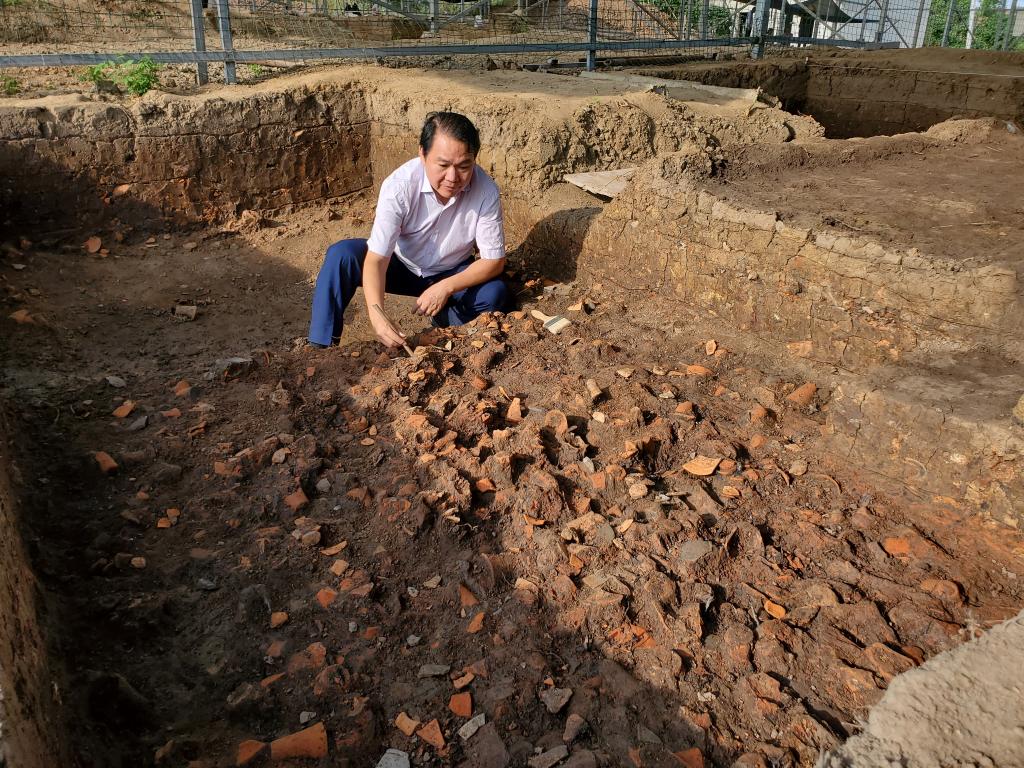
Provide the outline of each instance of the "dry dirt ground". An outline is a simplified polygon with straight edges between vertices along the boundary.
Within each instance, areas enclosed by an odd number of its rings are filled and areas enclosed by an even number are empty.
[[[373,201],[355,197],[343,206],[310,209],[254,225],[194,231],[23,232],[0,259],[4,385],[20,433],[16,480],[31,521],[29,544],[42,579],[58,600],[58,655],[72,675],[60,695],[68,708],[78,766],[225,766],[291,758],[294,765],[374,766],[389,747],[407,753],[414,765],[551,766],[809,765],[858,727],[893,677],[1016,613],[1023,604],[1020,536],[981,523],[941,500],[893,494],[849,466],[830,465],[819,446],[825,402],[805,382],[780,379],[701,332],[701,318],[607,285],[553,284],[526,270],[529,253],[513,253],[514,284],[524,308],[565,313],[574,323],[555,337],[522,310],[419,336],[416,358],[385,353],[356,321],[342,349],[315,350],[293,342],[304,334],[313,277],[327,243],[367,232]],[[422,331],[397,301],[391,309],[407,331]],[[89,235],[102,237],[105,257],[82,248]],[[177,304],[197,306],[194,321],[174,318]]]

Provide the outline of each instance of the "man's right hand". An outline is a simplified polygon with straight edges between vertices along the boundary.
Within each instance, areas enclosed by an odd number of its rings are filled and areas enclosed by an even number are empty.
[[[405,342],[405,336],[397,331],[383,318],[377,313],[371,311],[371,323],[378,338],[386,347],[391,348],[401,347]]]

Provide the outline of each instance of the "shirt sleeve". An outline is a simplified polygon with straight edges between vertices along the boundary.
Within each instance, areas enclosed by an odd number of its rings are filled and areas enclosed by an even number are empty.
[[[506,257],[503,221],[503,213],[500,196],[495,188],[493,196],[489,198],[481,211],[477,221],[475,239],[481,258],[486,259],[501,259]]]
[[[404,186],[395,183],[389,178],[383,182],[380,190],[370,237],[367,244],[368,251],[387,257],[391,257],[397,244],[408,208]]]

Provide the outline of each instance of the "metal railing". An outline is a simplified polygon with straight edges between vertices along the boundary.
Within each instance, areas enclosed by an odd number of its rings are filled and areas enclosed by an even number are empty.
[[[206,82],[208,63],[223,64],[226,83],[234,82],[236,64],[272,61],[290,62],[335,59],[374,59],[405,56],[567,56],[576,64],[594,68],[599,56],[628,52],[685,54],[749,50],[755,58],[774,48],[806,46],[875,47],[918,47],[932,45],[1010,49],[1024,46],[1024,12],[1017,14],[1017,0],[457,0],[109,0],[0,0],[0,67],[75,66],[105,63],[117,58],[147,56],[157,63],[195,64],[200,82]]]

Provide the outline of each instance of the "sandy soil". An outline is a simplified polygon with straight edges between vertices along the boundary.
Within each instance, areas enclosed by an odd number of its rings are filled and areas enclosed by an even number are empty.
[[[851,733],[894,676],[1017,611],[1024,598],[1010,571],[1020,571],[1020,540],[884,493],[849,467],[829,466],[819,447],[822,400],[790,400],[799,381],[782,381],[695,331],[701,321],[680,314],[670,326],[656,309],[602,285],[548,285],[525,273],[515,279],[523,300],[550,313],[586,300],[569,331],[554,337],[518,313],[419,339],[427,347],[416,361],[385,355],[372,341],[323,352],[292,346],[304,330],[312,275],[325,244],[367,228],[367,201],[334,212],[311,210],[243,236],[228,231],[132,233],[103,260],[82,252],[84,233],[58,240],[41,237],[3,265],[5,392],[23,405],[25,488],[43,578],[60,597],[78,759],[82,765],[144,764],[160,753],[163,765],[217,766],[302,728],[331,765],[372,765],[389,746],[411,754],[416,764],[543,765],[569,749],[568,765],[804,764]],[[178,321],[169,312],[178,301],[199,306],[196,321]],[[713,459],[710,475],[693,474],[682,467],[697,455]],[[401,713],[428,726],[407,737],[395,724]],[[481,713],[488,724],[465,740],[456,732]],[[101,475],[94,451],[109,452],[119,469]],[[592,404],[583,380],[593,377],[604,392]],[[24,308],[35,322],[20,325],[6,316]]]

